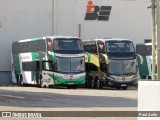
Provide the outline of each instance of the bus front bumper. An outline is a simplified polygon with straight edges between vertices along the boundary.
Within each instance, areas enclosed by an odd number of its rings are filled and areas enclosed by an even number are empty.
[[[120,86],[132,86],[136,84],[137,82],[137,78],[129,79],[125,80],[124,78],[124,80],[120,79],[113,79],[109,77],[107,77],[107,81],[109,85]]]

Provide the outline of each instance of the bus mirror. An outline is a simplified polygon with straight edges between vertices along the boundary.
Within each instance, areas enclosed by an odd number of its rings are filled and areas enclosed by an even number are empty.
[[[136,65],[136,72],[138,72],[138,65]]]
[[[138,55],[136,56],[140,58],[140,64],[143,64],[143,57],[141,55],[137,54]]]
[[[53,57],[54,55],[54,53],[52,51],[48,51],[48,54],[52,55]]]

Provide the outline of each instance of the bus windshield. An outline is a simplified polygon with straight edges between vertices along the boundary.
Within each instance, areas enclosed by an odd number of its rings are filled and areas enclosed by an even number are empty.
[[[132,42],[130,41],[106,41],[106,51],[110,53],[111,52],[119,53],[126,52],[134,52],[134,46]]]
[[[113,74],[121,74],[119,75],[128,74],[132,74],[136,73],[136,60],[110,60],[110,73]]]
[[[56,39],[56,41],[55,39],[53,43],[54,47],[53,45],[54,49],[55,50],[83,50],[83,48],[82,41],[79,39]]]
[[[70,72],[73,73],[71,72],[75,73],[84,72],[85,68],[84,67],[84,57],[78,58],[71,58],[57,57],[57,63],[56,67],[57,65],[56,70],[57,72],[70,73]]]
[[[123,62],[124,74],[126,74],[124,73],[128,74],[136,73],[136,59],[134,60],[124,60]]]
[[[122,62],[120,59],[119,61],[115,60],[110,60],[110,64],[109,65],[110,69],[109,69],[111,74],[123,74],[123,67]]]

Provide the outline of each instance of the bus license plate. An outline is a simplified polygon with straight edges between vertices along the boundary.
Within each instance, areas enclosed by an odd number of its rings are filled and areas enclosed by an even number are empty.
[[[126,86],[126,84],[121,84],[122,87]]]
[[[69,83],[67,84],[73,85],[75,83]]]

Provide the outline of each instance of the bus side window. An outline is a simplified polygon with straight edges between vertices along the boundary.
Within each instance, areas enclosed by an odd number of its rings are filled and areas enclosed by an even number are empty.
[[[87,52],[96,54],[97,52],[97,48],[96,43],[91,44],[89,43],[90,44],[85,44],[84,47],[84,51]]]
[[[41,67],[40,69],[40,62],[38,61],[33,61],[31,62],[22,62],[22,67],[23,71],[40,71]]]

